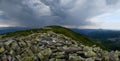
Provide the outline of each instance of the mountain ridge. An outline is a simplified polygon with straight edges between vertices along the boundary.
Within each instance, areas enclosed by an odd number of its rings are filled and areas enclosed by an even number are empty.
[[[49,26],[45,27],[38,29],[25,30],[19,31],[14,32],[0,35],[0,61],[119,61],[120,59],[120,52],[118,51],[114,51],[108,52],[108,51],[101,48],[101,46],[95,44],[99,44],[94,42],[92,40],[81,34],[78,34],[66,28],[59,26]]]
[[[3,38],[5,37],[18,36],[16,35],[21,36],[25,36],[30,34],[35,33],[43,32],[50,31],[50,30],[56,33],[64,34],[65,35],[74,39],[75,40],[80,42],[86,45],[90,46],[94,45],[98,45],[102,48],[105,49],[105,47],[101,45],[100,44],[93,41],[92,40],[92,39],[82,34],[79,34],[67,28],[60,26],[46,26],[42,28],[32,29],[19,31],[7,33],[6,34],[2,34],[4,35]]]

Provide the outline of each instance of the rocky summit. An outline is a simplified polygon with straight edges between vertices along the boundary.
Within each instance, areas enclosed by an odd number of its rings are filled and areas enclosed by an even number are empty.
[[[46,31],[48,32],[35,33],[29,34],[31,35],[23,36],[17,36],[2,38],[1,36],[0,41],[0,61],[120,61],[120,52],[118,51],[113,51],[109,52],[98,47],[97,47],[94,45],[90,47],[91,46],[86,46],[79,42],[80,41],[73,40],[73,39],[68,37],[63,34],[58,34],[52,31]]]

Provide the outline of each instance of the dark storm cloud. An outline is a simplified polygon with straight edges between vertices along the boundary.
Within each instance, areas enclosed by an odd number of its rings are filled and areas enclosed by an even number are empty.
[[[59,16],[53,15],[48,14],[53,11],[50,11],[49,10],[49,7],[46,6],[39,1],[38,2],[40,3],[34,2],[36,0],[1,0],[0,5],[0,10],[4,11],[5,12],[4,15],[8,16],[10,20],[5,20],[5,17],[4,19],[5,23],[7,21],[12,22],[16,22],[16,25],[26,26],[30,26],[35,27],[49,25],[59,24],[61,21],[60,22],[61,18]],[[48,11],[50,12],[48,12],[48,13],[44,11]]]
[[[118,7],[120,3],[119,4],[119,0],[0,0],[0,11],[2,11],[4,12],[3,15],[0,15],[0,19],[3,19],[4,21],[4,23],[7,22],[6,24],[8,24],[12,25],[14,23],[11,22],[13,22],[17,25],[15,26],[27,26],[36,27],[50,25],[70,25],[77,26],[92,25],[92,23],[88,20],[91,18],[95,16],[103,14],[110,11],[114,8],[108,7],[111,6],[115,7],[115,10],[120,8]],[[11,24],[9,23],[12,23],[12,24]]]

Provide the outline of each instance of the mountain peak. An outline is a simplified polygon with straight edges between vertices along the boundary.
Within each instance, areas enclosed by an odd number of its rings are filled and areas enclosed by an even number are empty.
[[[1,35],[0,42],[0,60],[5,61],[5,60],[10,61],[96,61],[94,60],[101,61],[106,61],[111,60],[116,61],[120,59],[120,52],[116,51],[117,52],[109,52],[104,50],[97,46],[95,46],[96,44],[90,40],[90,39],[83,35],[74,33],[74,32],[66,28],[57,26],[50,26],[42,28],[38,29],[35,29],[20,31],[15,32]]]

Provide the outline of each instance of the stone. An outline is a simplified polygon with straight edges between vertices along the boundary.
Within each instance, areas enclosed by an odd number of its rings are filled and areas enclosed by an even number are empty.
[[[40,51],[38,55],[41,60],[47,60],[50,56],[52,53],[51,49],[50,48],[46,48],[48,49],[45,49],[41,51]]]
[[[22,56],[18,55],[16,56],[17,60],[21,61],[21,57]]]
[[[32,57],[27,56],[27,57],[22,58],[22,61],[34,61]]]
[[[65,59],[57,59],[54,61],[65,61]]]
[[[59,58],[57,59],[61,58],[64,58],[65,56],[65,52],[57,52],[52,54],[56,57],[54,58]]]
[[[72,61],[82,61],[84,59],[82,57],[78,56],[76,55],[78,54],[69,54],[69,60]]]
[[[52,58],[48,61],[55,61],[55,58]]]
[[[91,51],[86,52],[84,54],[86,55],[84,56],[91,57],[97,56],[95,52]]]
[[[0,47],[0,53],[3,53],[5,51],[4,47]]]
[[[86,59],[84,60],[86,61],[96,61],[92,58],[88,58]]]
[[[8,46],[9,45],[15,40],[7,40],[4,44]]]

